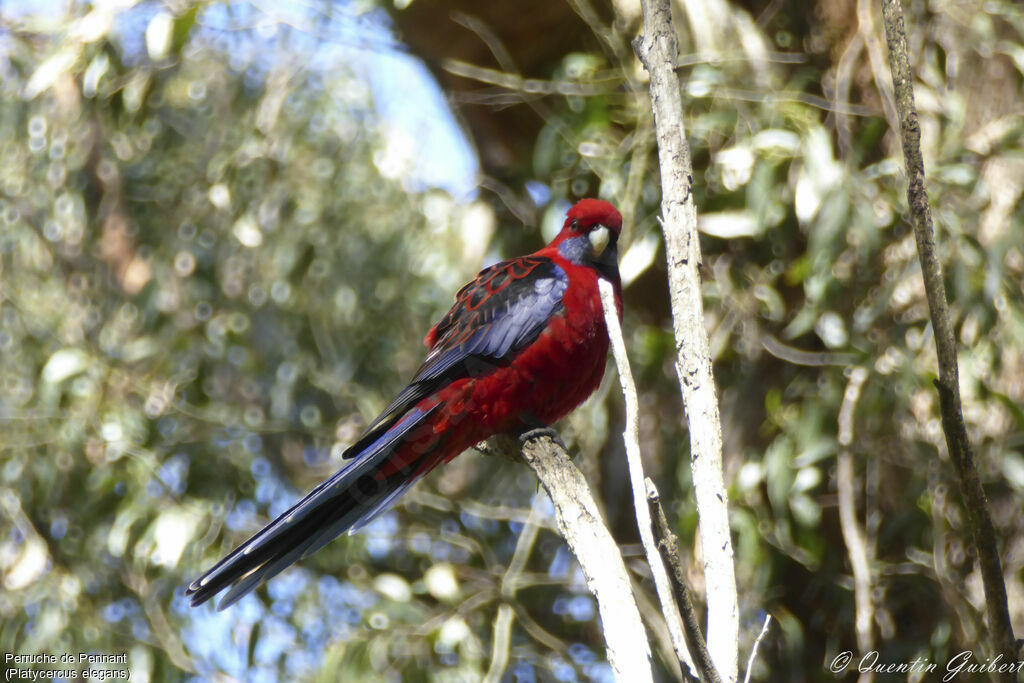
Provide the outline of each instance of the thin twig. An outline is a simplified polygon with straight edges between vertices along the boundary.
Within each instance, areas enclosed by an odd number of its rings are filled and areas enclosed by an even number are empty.
[[[860,63],[858,59],[864,46],[863,36],[858,32],[849,41],[843,51],[835,67],[835,80],[833,100],[835,106],[848,102],[853,83],[854,73],[854,67]],[[835,117],[839,148],[843,159],[848,157],[851,144],[851,117],[847,111],[836,111]]]
[[[532,617],[521,603],[517,602],[511,605],[524,631],[541,646],[564,657],[569,656],[569,644],[548,631]]]
[[[507,602],[499,605],[494,621],[491,658],[488,670],[484,678],[484,683],[498,683],[505,671],[509,660],[510,650],[511,632],[515,614],[513,609]]]
[[[530,513],[519,535],[513,555],[501,581],[501,594],[504,602],[499,605],[494,621],[491,658],[488,670],[484,679],[484,683],[496,683],[501,680],[508,663],[511,638],[511,631],[514,620],[514,610],[509,603],[514,599],[525,566],[533,549],[540,527],[542,496],[536,495],[533,500]]]
[[[484,44],[498,63],[505,75],[518,77],[518,68],[510,52],[505,46],[495,31],[483,21],[477,17],[461,12],[455,12],[452,17],[453,21],[474,33]],[[529,95],[516,91],[517,101],[526,104],[546,123],[553,126],[565,140],[575,147],[570,130],[561,120],[550,111],[546,105],[535,96]]]
[[[985,594],[992,649],[1009,661],[1016,661],[1017,651],[1008,610],[1006,591],[998,549],[998,541],[965,427],[960,396],[956,345],[949,313],[941,266],[936,250],[934,231],[928,197],[924,184],[924,168],[920,145],[920,126],[914,100],[913,82],[908,56],[902,9],[899,0],[883,0],[883,14],[908,182],[907,195],[932,323],[939,367],[939,378],[936,382],[939,396],[941,419],[948,450],[955,469],[977,552]],[[1003,680],[1012,681],[1016,676],[1012,672],[1002,675]]]
[[[877,19],[873,11],[873,0],[857,0],[857,8],[858,32],[863,38],[871,71],[881,100],[884,113],[890,125],[895,126],[897,110],[893,97],[893,92],[889,84],[884,77],[884,62],[882,42],[877,32]]]
[[[749,683],[753,665],[758,651],[761,644],[768,632],[771,619],[771,614],[766,614],[765,620],[762,628],[759,634],[756,638],[752,646],[750,654],[747,663],[744,679],[744,683]]]
[[[501,588],[502,596],[507,599],[514,597],[519,579],[528,560],[538,534],[542,513],[543,499],[539,495],[534,497],[529,518],[522,528],[511,560],[502,579]]]
[[[621,196],[619,206],[623,216],[635,216],[646,181],[649,173],[648,160],[653,144],[652,127],[648,119],[643,119],[638,122],[632,138],[629,166],[625,189]],[[626,232],[620,237],[620,243],[627,245],[639,238],[642,233],[638,232],[638,225],[633,223],[630,229],[632,233]],[[624,286],[629,283],[623,281]]]
[[[615,91],[616,81],[609,76],[605,85],[563,80],[559,81],[525,78],[518,74],[480,66],[454,59],[444,59],[441,67],[450,74],[503,88],[530,96],[549,95],[579,96],[586,97],[606,95]]]
[[[833,352],[809,352],[784,344],[772,335],[766,334],[761,337],[761,345],[769,353],[775,357],[792,364],[812,367],[832,365],[836,366],[847,367],[855,362],[856,355],[851,353]]]
[[[658,145],[662,192],[662,225],[665,238],[674,335],[676,343],[676,370],[689,427],[693,480],[700,525],[708,610],[708,647],[722,680],[735,681],[738,675],[739,610],[728,514],[728,498],[722,470],[722,434],[707,331],[705,327],[700,276],[700,253],[696,211],[692,193],[693,175],[684,122],[680,83],[675,67],[679,59],[669,0],[642,0],[643,35],[634,42],[634,49],[650,76],[650,92]]]
[[[614,26],[606,26],[598,14],[597,10],[589,0],[567,0],[569,4],[580,18],[587,24],[593,34],[602,42],[606,54],[613,60],[618,71],[625,75],[630,81],[635,81],[632,77],[632,70],[629,65],[631,58],[626,47],[626,43]]]
[[[501,505],[489,505],[469,500],[459,500],[457,505],[449,498],[414,488],[404,497],[408,501],[414,501],[418,504],[435,509],[447,512],[451,512],[457,509],[478,518],[525,524],[532,518],[530,509]],[[554,520],[541,519],[536,521],[539,526],[555,530]]]
[[[876,111],[868,107],[847,102],[836,102],[826,98],[805,93],[791,91],[761,90],[755,90],[739,88],[717,87],[699,96],[694,96],[695,100],[703,97],[762,103],[773,103],[796,102],[833,113],[842,113],[852,116],[872,116]]]
[[[863,367],[856,367],[851,371],[840,409],[838,419],[837,489],[841,531],[848,553],[854,578],[855,608],[855,624],[859,652],[866,653],[872,651],[874,643],[873,633],[874,607],[872,597],[872,582],[867,545],[857,519],[853,455],[850,448],[854,437],[854,415],[863,385],[869,374]],[[870,683],[874,678],[874,671],[869,668],[859,676],[860,683]]]
[[[639,404],[635,385],[627,357],[612,286],[608,281],[602,279],[598,282],[606,325],[625,400],[625,428],[623,436],[636,516],[642,544],[649,564],[663,612],[680,664],[694,670],[694,664],[686,643],[684,628],[678,606],[673,598],[672,584],[654,537],[651,515],[646,501],[645,480],[640,454],[638,434],[639,428]]]
[[[706,644],[685,578],[679,553],[677,537],[670,529],[660,500],[660,496],[652,480],[648,477],[645,481],[647,491],[646,498],[650,513],[654,520],[654,527],[657,538],[657,546],[664,561],[671,569],[672,584],[681,610],[689,645],[697,651],[699,664],[705,680],[711,683],[721,683],[721,679],[716,671]]]
[[[151,628],[164,652],[174,665],[182,671],[196,674],[197,670],[194,661],[188,653],[178,635],[177,629],[171,626],[163,609],[162,602],[142,573],[133,567],[129,567],[125,571],[123,576],[125,585],[138,597]]]

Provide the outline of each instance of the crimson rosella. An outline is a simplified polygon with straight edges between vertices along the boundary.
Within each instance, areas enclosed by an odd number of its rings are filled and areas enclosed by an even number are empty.
[[[454,306],[426,335],[427,356],[411,381],[344,454],[349,463],[191,584],[186,591],[195,607],[231,585],[218,607],[224,609],[298,560],[313,553],[345,531],[354,532],[394,502],[421,477],[473,445],[496,434],[517,433],[550,425],[578,406],[598,387],[605,369],[608,343],[597,279],[604,278],[613,284],[621,318],[621,295],[616,244],[621,228],[621,215],[609,202],[584,198],[569,210],[563,228],[553,241],[538,252],[489,266],[458,292]]]

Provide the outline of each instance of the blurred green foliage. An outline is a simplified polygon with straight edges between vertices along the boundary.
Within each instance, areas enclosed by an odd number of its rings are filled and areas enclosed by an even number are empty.
[[[354,26],[385,45],[391,40],[370,6],[312,6],[310,24],[299,26],[246,5],[141,3],[127,8],[74,4],[66,17],[5,18],[0,29],[0,450],[0,646],[6,652],[126,652],[135,680],[209,679],[220,673],[242,680],[476,680],[489,666],[493,616],[503,600],[515,608],[508,674],[517,680],[608,678],[595,608],[525,468],[467,453],[427,480],[363,533],[337,541],[226,613],[185,607],[183,585],[339,465],[337,455],[418,365],[421,337],[483,260],[537,248],[576,196],[599,193],[622,207],[627,223],[623,256],[630,352],[641,388],[643,451],[687,546],[699,553],[657,222],[659,188],[646,84],[628,49],[630,17],[624,14],[591,52],[567,53],[542,76],[590,90],[545,98],[532,167],[515,192],[540,198],[540,230],[492,229],[501,204],[490,195],[459,205],[439,189],[410,193],[395,162],[395,135],[378,118],[358,51],[389,48],[346,43]],[[682,2],[681,68],[702,224],[706,311],[721,402],[744,633],[740,652],[747,652],[767,610],[777,619],[757,661],[753,680],[834,680],[821,664],[856,645],[852,580],[836,505],[837,417],[853,367],[869,372],[855,412],[856,501],[872,568],[875,642],[883,661],[943,660],[982,641],[981,590],[930,383],[936,366],[892,123],[883,49],[853,23],[848,42],[807,31],[784,9],[758,23],[736,6],[711,26]],[[942,4],[907,8],[931,195],[958,338],[966,415],[1000,537],[1014,623],[1021,632],[1024,558],[1024,295],[1022,117],[1024,19],[1014,2],[995,0],[974,13]],[[563,425],[624,546],[636,541],[618,441],[622,409],[613,381]],[[505,576],[518,542],[529,558],[520,575]],[[654,636],[664,676],[672,671],[663,636]],[[532,547],[521,532],[528,520],[541,528]],[[631,567],[649,592],[642,562],[630,555]],[[701,592],[699,561],[689,577]]]
[[[412,198],[373,163],[382,148],[367,87],[342,65],[328,70],[306,62],[321,57],[322,44],[283,29],[277,38],[214,29],[217,7],[204,12],[206,28],[195,26],[198,6],[173,18],[154,3],[117,14],[99,5],[59,22],[54,33],[5,30],[0,136],[2,140],[2,293],[0,297],[3,534],[2,642],[5,652],[126,652],[136,679],[169,680],[191,670],[204,678],[219,669],[247,679],[247,667],[288,677],[317,670],[326,644],[373,618],[350,610],[377,605],[361,537],[343,545],[323,567],[343,567],[358,580],[319,584],[308,574],[283,597],[273,613],[256,603],[219,620],[187,610],[180,595],[185,582],[335,466],[329,452],[336,439],[351,439],[420,361],[419,337],[445,307],[454,285],[479,264],[462,264],[462,210],[443,196]],[[424,611],[397,606],[396,620],[423,625]],[[171,34],[166,54],[154,53],[152,27]],[[362,660],[357,643],[349,643],[340,668]]]

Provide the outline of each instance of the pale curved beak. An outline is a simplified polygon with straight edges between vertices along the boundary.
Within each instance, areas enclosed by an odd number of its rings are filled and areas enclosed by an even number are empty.
[[[609,243],[610,239],[610,233],[609,229],[603,226],[599,226],[587,234],[591,245],[592,256],[596,257],[601,255]]]

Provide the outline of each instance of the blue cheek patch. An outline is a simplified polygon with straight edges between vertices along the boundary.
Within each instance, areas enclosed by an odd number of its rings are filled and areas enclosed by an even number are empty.
[[[560,244],[558,248],[560,253],[566,260],[576,264],[583,264],[587,257],[590,247],[589,241],[586,236],[581,235],[566,240]]]

